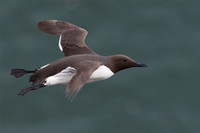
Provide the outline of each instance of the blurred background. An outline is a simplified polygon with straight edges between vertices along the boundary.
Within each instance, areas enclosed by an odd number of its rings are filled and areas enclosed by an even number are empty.
[[[0,0],[0,133],[66,133],[200,133],[200,89],[199,84],[200,64],[199,60],[200,54],[200,3],[196,0],[172,0],[162,1],[154,0],[150,1],[146,0],[36,0]],[[148,68],[135,68],[122,71],[116,74],[110,79],[85,85],[73,102],[70,103],[65,96],[65,90],[66,86],[60,85],[43,88],[29,93],[22,97],[17,95],[20,90],[29,86],[28,80],[29,74],[18,79],[9,75],[12,68],[22,68],[30,70],[40,67],[46,64],[63,57],[58,47],[58,36],[49,35],[39,31],[36,27],[37,22],[45,19],[56,19],[70,22],[86,29],[89,33],[86,39],[86,43],[93,50],[102,55],[125,54],[137,61],[148,65]]]

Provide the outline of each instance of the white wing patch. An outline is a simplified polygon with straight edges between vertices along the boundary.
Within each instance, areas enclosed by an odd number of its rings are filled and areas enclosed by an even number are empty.
[[[67,68],[63,70],[55,75],[51,76],[46,79],[46,83],[43,85],[51,86],[49,85],[63,84],[67,84],[76,73],[76,69],[71,67],[67,67]]]
[[[63,52],[63,49],[61,43],[61,36],[60,34],[59,40],[59,44],[58,44],[61,51]]]
[[[50,64],[47,64],[41,67],[39,68],[42,69],[48,66]]]

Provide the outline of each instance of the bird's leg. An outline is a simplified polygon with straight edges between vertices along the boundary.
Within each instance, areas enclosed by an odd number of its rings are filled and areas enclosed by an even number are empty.
[[[30,71],[22,69],[12,69],[10,75],[12,75],[18,78],[28,73],[34,73],[38,70],[37,69]]]
[[[32,86],[21,90],[18,94],[19,95],[23,96],[23,95],[32,90],[35,90],[46,86],[43,84],[37,84],[39,85]]]

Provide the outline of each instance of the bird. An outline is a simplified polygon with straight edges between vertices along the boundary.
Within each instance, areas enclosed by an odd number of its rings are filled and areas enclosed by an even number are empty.
[[[84,85],[84,84],[107,79],[114,75],[116,73],[120,71],[128,68],[137,67],[147,67],[146,64],[139,63],[129,57],[125,55],[119,54],[107,56],[100,55],[95,52],[88,47],[85,42],[85,39],[88,33],[87,30],[73,24],[59,20],[46,20],[38,22],[37,27],[40,30],[46,33],[60,36],[58,45],[60,49],[63,53],[64,57],[41,67],[33,70],[18,69],[12,69],[10,74],[18,78],[26,74],[33,73],[29,78],[29,82],[31,83],[31,86],[22,90],[17,94],[22,96],[29,92],[29,91],[36,90],[40,88],[59,84],[63,84],[67,86],[66,89],[66,97],[71,101],[72,101]]]

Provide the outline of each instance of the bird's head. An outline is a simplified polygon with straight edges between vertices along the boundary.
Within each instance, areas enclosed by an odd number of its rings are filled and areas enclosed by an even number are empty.
[[[147,65],[140,63],[138,63],[129,57],[125,55],[113,55],[108,57],[110,58],[110,59],[112,63],[112,66],[113,70],[111,70],[115,73],[121,70],[133,67],[147,67]]]

